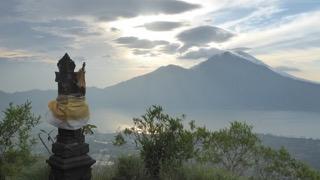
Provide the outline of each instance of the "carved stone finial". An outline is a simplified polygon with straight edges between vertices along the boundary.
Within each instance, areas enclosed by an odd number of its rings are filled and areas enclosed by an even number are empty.
[[[59,61],[57,65],[59,69],[59,72],[74,72],[75,67],[75,63],[74,62],[70,57],[67,52],[66,54],[65,52],[65,54]]]

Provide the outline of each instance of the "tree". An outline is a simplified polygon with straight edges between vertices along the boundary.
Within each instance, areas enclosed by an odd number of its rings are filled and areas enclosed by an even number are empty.
[[[263,146],[259,138],[252,130],[253,127],[245,123],[237,121],[230,123],[230,127],[211,132],[205,127],[197,127],[193,121],[190,122],[190,129],[184,129],[182,122],[184,116],[176,118],[171,117],[167,114],[163,113],[163,109],[159,106],[153,106],[147,110],[146,114],[138,118],[133,119],[134,125],[124,130],[115,137],[114,144],[119,145],[126,143],[124,135],[132,137],[136,145],[140,150],[140,155],[144,163],[145,169],[153,179],[159,179],[161,173],[176,175],[171,177],[180,177],[178,170],[183,161],[196,157],[197,160],[203,163],[204,167],[209,167],[214,169],[217,167],[238,176],[245,176],[251,179],[273,179],[277,180],[288,179],[293,179],[320,180],[320,173],[314,170],[305,164],[293,158],[286,149],[282,148],[278,150]]]
[[[23,166],[29,164],[33,161],[33,157],[31,154],[31,146],[35,143],[35,139],[31,137],[31,132],[32,128],[39,124],[40,116],[35,116],[31,111],[31,102],[27,102],[20,105],[14,105],[10,103],[8,108],[2,112],[4,116],[0,122],[0,174],[3,176],[11,176],[15,174],[21,170]]]
[[[235,121],[231,123],[229,128],[225,128],[218,131],[211,132],[204,128],[197,128],[197,135],[201,142],[198,155],[198,159],[203,162],[208,162],[227,170],[237,175],[243,175],[250,176],[254,179],[264,180],[271,179],[277,180],[290,179],[304,179],[309,180],[320,179],[320,174],[305,164],[293,158],[285,148],[277,150],[262,145],[260,140],[257,135],[252,132],[252,126],[250,126],[245,123]]]
[[[141,116],[141,118],[134,118],[133,121],[134,125],[130,128],[126,128],[122,133],[133,138],[136,145],[140,150],[140,154],[143,159],[147,173],[155,179],[158,179],[160,174],[160,169],[168,167],[173,168],[181,166],[182,161],[193,157],[194,149],[194,138],[193,133],[189,130],[184,129],[182,121],[186,116],[178,117],[171,117],[167,114],[164,113],[162,107],[158,106],[153,106],[148,109],[147,110],[146,114]],[[124,139],[121,133],[115,137],[114,144],[119,145],[125,143]]]
[[[320,176],[319,172],[315,171],[305,164],[293,158],[286,149],[282,147],[278,150],[275,150],[268,147],[261,146],[257,152],[256,160],[255,171],[254,175],[255,179],[267,180],[268,179],[280,180],[287,179],[296,179],[315,180],[319,180]]]
[[[256,150],[260,143],[260,141],[256,134],[252,133],[252,127],[244,123],[239,122],[235,121],[236,122],[232,122],[229,128],[225,128],[218,131],[213,132],[209,132],[202,128],[198,130],[202,136],[202,148],[198,156],[201,161],[205,162],[209,162],[219,166],[238,175],[242,175],[244,171],[250,168],[254,163],[254,157]]]

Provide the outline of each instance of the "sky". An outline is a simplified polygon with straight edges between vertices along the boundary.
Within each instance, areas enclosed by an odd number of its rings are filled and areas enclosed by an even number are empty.
[[[169,0],[53,0],[0,0],[0,91],[13,92],[35,89],[43,90],[56,88],[54,71],[57,71],[56,62],[67,52],[77,65],[77,69],[81,67],[82,61],[87,63],[86,69],[87,85],[103,88],[145,73],[151,72],[161,66],[175,64],[188,68],[220,52],[227,50],[242,50],[254,56],[270,66],[295,76],[320,83],[320,0]]]

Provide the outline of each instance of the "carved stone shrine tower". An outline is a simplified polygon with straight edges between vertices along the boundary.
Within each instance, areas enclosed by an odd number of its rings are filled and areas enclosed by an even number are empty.
[[[58,133],[56,142],[52,146],[52,151],[53,153],[47,161],[51,168],[49,179],[52,180],[91,180],[91,167],[96,161],[86,154],[89,152],[89,145],[85,141],[85,137],[81,129],[69,130],[71,129],[58,128]],[[56,78],[55,80],[58,84],[58,97],[60,96],[85,97],[85,87],[79,87],[77,80],[77,74],[78,73],[74,72],[75,67],[75,63],[71,59],[67,53],[59,60],[58,65],[59,72],[56,72]],[[82,68],[84,69],[85,63]]]

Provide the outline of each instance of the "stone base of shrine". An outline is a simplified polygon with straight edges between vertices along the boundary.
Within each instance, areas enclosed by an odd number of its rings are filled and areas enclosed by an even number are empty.
[[[50,174],[49,176],[49,180],[91,180],[91,167],[96,161],[86,154],[89,152],[89,145],[86,143],[84,143],[84,136],[80,130],[67,130],[59,129],[58,133],[57,140],[52,146],[52,152],[54,153],[47,161],[47,162],[51,168]]]

